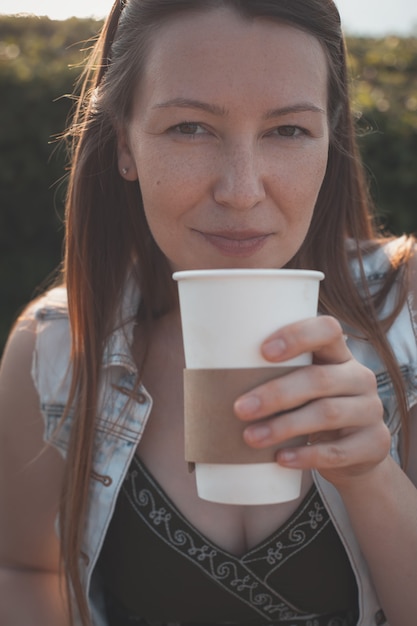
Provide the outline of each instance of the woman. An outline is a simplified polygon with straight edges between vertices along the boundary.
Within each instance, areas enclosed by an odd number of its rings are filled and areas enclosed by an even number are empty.
[[[1,623],[53,625],[195,623],[412,626],[417,613],[415,556],[417,548],[416,308],[412,307],[416,284],[413,240],[380,240],[373,229],[370,205],[356,150],[348,99],[345,54],[338,13],[331,0],[130,0],[116,1],[92,55],[72,129],[73,156],[67,203],[67,235],[63,284],[30,306],[11,334],[1,371],[0,607]],[[248,422],[244,436],[248,446],[265,447],[305,434],[309,445],[279,450],[277,463],[305,470],[301,496],[293,502],[258,507],[228,506],[199,500],[184,459],[182,378],[183,354],[177,298],[172,272],[180,268],[288,267],[324,270],[319,317],[281,328],[260,347],[265,358],[276,363],[310,350],[315,363],[255,389],[235,401],[236,418]],[[59,511],[59,541],[54,522]]]

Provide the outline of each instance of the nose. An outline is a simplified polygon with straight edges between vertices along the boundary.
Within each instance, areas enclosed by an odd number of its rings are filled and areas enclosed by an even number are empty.
[[[214,200],[220,205],[230,208],[245,210],[253,208],[265,198],[264,175],[263,171],[262,158],[253,146],[246,145],[242,145],[243,142],[224,152],[223,157],[219,159],[218,165],[219,171],[214,188]]]

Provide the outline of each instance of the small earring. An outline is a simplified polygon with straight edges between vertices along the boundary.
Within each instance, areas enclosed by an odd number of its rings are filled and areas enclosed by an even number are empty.
[[[121,173],[125,176],[128,173],[129,169],[127,167],[123,167],[121,171],[123,172]]]

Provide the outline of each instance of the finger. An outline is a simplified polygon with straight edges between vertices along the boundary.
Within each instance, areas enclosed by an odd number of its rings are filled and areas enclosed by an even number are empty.
[[[320,316],[291,324],[282,328],[264,341],[261,347],[261,352],[265,359],[274,362],[278,362],[290,359],[304,353],[313,352],[316,362],[337,363],[344,362],[351,358],[351,354],[346,344],[343,328],[337,320],[330,316]]]
[[[244,431],[245,442],[256,448],[263,448],[276,445],[296,437],[307,436],[314,441],[326,439],[339,439],[355,430],[360,430],[370,425],[378,425],[383,422],[383,408],[378,396],[372,395],[365,396],[335,397],[321,398],[290,412],[268,418],[247,427]]]
[[[262,385],[239,397],[234,404],[234,409],[237,416],[244,421],[249,421],[266,417],[272,414],[292,410],[316,399],[329,396],[350,396],[377,393],[377,385],[374,373],[352,359],[338,366],[330,365],[315,365],[302,367],[282,377],[274,379]]]
[[[335,484],[353,476],[361,475],[379,463],[389,455],[391,437],[388,429],[384,423],[380,423],[361,430],[357,430],[342,438],[328,442],[320,442],[313,445],[278,450],[276,454],[276,459],[279,464],[287,467],[303,469],[317,469],[324,478]]]

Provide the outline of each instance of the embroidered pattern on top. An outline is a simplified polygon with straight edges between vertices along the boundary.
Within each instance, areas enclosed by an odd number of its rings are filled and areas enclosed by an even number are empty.
[[[130,469],[126,476],[123,490],[132,507],[150,529],[163,541],[206,573],[213,580],[265,619],[272,626],[272,619],[291,626],[324,626],[317,615],[307,614],[288,602],[266,582],[269,576],[311,542],[330,522],[328,514],[315,489],[311,490],[299,509],[286,524],[264,541],[240,558],[221,550],[213,544],[188,522],[157,484],[136,456],[133,462],[139,469]],[[345,619],[334,617],[325,626],[350,626]],[[141,474],[145,476],[150,488],[143,487],[138,480]],[[257,575],[249,568],[255,561],[262,574]]]

